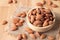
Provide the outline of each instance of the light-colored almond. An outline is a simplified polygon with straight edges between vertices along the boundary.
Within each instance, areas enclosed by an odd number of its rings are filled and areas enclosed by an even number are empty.
[[[26,27],[25,29],[29,34],[30,32],[30,34],[34,32],[34,30],[33,32],[30,28]]]

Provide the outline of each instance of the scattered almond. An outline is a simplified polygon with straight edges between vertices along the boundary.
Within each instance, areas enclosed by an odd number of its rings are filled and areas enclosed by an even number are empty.
[[[34,31],[33,32],[30,28],[26,27],[25,30],[29,33],[33,33]]]
[[[8,23],[6,20],[3,20],[2,23],[2,25],[4,25]]]
[[[59,7],[55,4],[50,5],[54,8],[55,8]]]
[[[36,39],[36,36],[34,34],[30,34],[30,37],[34,39]]]
[[[55,37],[54,37],[50,35],[49,37],[48,35],[48,40],[55,40]]]
[[[35,4],[38,6],[43,6],[43,3],[39,2]]]
[[[9,2],[9,4],[13,3],[13,0],[9,0],[8,4]]]
[[[13,17],[12,22],[16,24],[17,23],[18,23],[20,19],[18,18],[14,18]]]
[[[19,35],[18,33],[17,40],[21,40],[22,39],[22,35],[20,33]]]
[[[39,32],[35,32],[36,37],[40,37],[40,33]]]
[[[14,31],[18,29],[16,25],[14,24],[12,24],[11,27],[11,29],[9,30]]]
[[[27,38],[26,34],[22,34],[22,38],[24,39],[28,39]]]

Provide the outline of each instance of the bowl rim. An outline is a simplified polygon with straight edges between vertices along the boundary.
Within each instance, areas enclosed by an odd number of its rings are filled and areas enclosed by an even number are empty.
[[[34,9],[38,8],[42,8],[49,9],[45,7],[35,7],[33,8],[32,8],[28,11],[27,16],[26,18],[28,23],[34,27],[39,28],[47,28],[54,24],[56,19],[55,16],[54,12],[50,9],[50,10],[52,13],[54,17],[53,24],[47,25],[49,26],[41,27],[37,27],[29,22],[28,18],[28,14]]]

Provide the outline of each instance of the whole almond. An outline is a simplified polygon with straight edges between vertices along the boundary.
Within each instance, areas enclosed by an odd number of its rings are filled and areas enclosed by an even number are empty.
[[[30,28],[26,27],[25,30],[29,33],[33,33],[34,31],[33,32]]]
[[[37,12],[36,8],[35,11],[34,9],[32,13],[34,16]]]
[[[35,4],[38,6],[43,6],[43,3],[39,2]]]
[[[34,39],[36,39],[36,36],[34,34],[30,34],[30,37]]]
[[[21,13],[16,14],[17,17],[19,17],[23,14]]]
[[[24,20],[22,19],[20,19],[19,23],[24,23]]]
[[[53,24],[53,21],[49,21],[49,25]]]
[[[27,38],[26,34],[22,34],[22,38],[24,39],[28,39]]]
[[[21,14],[23,14],[21,16],[22,18],[26,17],[26,12],[22,12]]]
[[[16,24],[17,23],[18,23],[20,19],[18,18],[14,18],[13,17],[12,22]]]
[[[55,4],[50,5],[54,8],[55,8],[59,7]]]
[[[35,16],[31,15],[31,23],[33,23],[35,18]]]
[[[43,27],[48,26],[48,22],[46,21],[44,21],[43,26]]]
[[[20,34],[17,35],[17,40],[21,40],[22,39],[22,35]]]
[[[20,27],[24,24],[22,23],[16,23],[16,26],[20,26]]]
[[[4,25],[8,23],[6,20],[3,20],[2,23],[2,25]]]
[[[12,24],[11,27],[11,29],[9,30],[14,31],[18,29],[16,25],[14,24]]]
[[[40,38],[42,39],[46,38],[46,34],[41,34]]]
[[[38,20],[36,21],[34,21],[33,25],[37,26],[38,25],[42,24],[42,22]]]
[[[8,4],[9,2],[9,4],[13,3],[13,0],[9,0]]]
[[[49,37],[48,35],[48,40],[55,40],[55,37],[54,37],[50,35]]]
[[[42,15],[38,14],[37,13],[36,20],[40,20],[44,17]]]
[[[35,32],[36,37],[40,37],[40,33],[39,32]]]

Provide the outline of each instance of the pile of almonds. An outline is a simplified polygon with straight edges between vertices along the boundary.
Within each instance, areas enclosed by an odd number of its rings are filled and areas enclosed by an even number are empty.
[[[53,8],[55,8],[59,7],[50,0],[43,0],[43,2],[40,2],[36,3],[36,6],[39,6],[44,7],[42,6],[47,5]]]
[[[28,15],[28,19],[30,23],[36,26],[40,27],[44,27],[52,24],[54,19],[54,17],[52,13],[49,9],[41,8],[38,8],[34,9],[31,11],[30,12]]]
[[[25,16],[26,18],[26,14],[27,13],[24,12],[16,14],[17,17],[13,18],[12,21],[13,24],[11,26],[11,31],[14,31],[18,29],[18,27],[20,27],[24,25],[22,24],[26,21],[23,19],[19,19],[18,17],[24,18]]]
[[[9,2],[9,4],[13,3],[17,3],[17,0],[9,0],[8,4]]]

